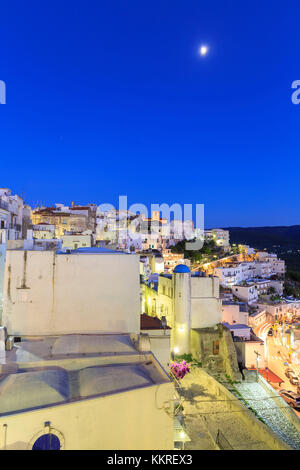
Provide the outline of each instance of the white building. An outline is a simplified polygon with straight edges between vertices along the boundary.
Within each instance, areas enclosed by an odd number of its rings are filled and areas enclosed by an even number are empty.
[[[282,299],[281,301],[270,301],[272,300],[266,301],[261,301],[257,304],[260,309],[265,311],[272,316],[273,320],[277,319],[278,320],[285,320],[285,319],[289,320],[293,317],[300,317],[300,300],[290,301],[286,299]]]
[[[265,256],[261,259],[253,261],[233,262],[228,263],[213,268],[213,272],[215,276],[219,277],[221,285],[225,287],[230,287],[236,284],[238,284],[244,281],[251,280],[258,277],[262,279],[268,279],[272,276],[283,276],[285,272],[285,261],[277,259],[277,255],[270,255],[269,257]]]
[[[235,336],[241,338],[245,340],[250,340],[250,334],[251,330],[250,326],[243,324],[233,324],[223,323],[224,326],[230,330],[233,334],[233,336]]]
[[[259,309],[258,307],[257,311],[249,315],[249,326],[254,329],[266,322],[268,321],[269,315],[264,309]]]
[[[230,324],[243,324],[248,325],[248,308],[247,303],[243,302],[237,302],[222,300],[222,322]]]
[[[223,266],[214,268],[214,275],[220,279],[220,284],[225,287],[230,287],[251,278],[255,275],[255,262],[243,262],[241,263],[229,263]]]
[[[88,248],[93,246],[94,244],[94,237],[91,231],[89,229],[88,231],[81,233],[71,233],[65,232],[65,234],[61,237],[62,241],[62,248],[64,249],[68,249],[75,250],[79,248]]]
[[[1,313],[3,286],[4,270],[6,255],[7,242],[10,240],[20,240],[24,234],[25,226],[23,231],[23,214],[27,221],[28,217],[28,210],[29,206],[24,206],[23,200],[19,196],[11,194],[11,190],[7,188],[0,188],[0,311]]]
[[[255,284],[253,283],[248,283],[250,284],[245,283],[244,285],[233,285],[232,288],[232,293],[239,299],[250,304],[257,302],[258,298],[258,291]]]
[[[222,321],[221,301],[219,295],[219,280],[215,277],[204,277],[191,274],[188,266],[180,264],[175,267],[172,275],[162,275],[158,276],[157,290],[149,288],[145,288],[144,296],[142,304],[142,312],[151,315],[156,315],[160,318],[165,317],[169,326],[171,327],[171,349],[176,354],[182,354],[190,352],[192,330],[199,330],[207,328],[213,328]]]
[[[168,376],[145,344],[134,343],[130,334],[92,335],[79,335],[70,334],[62,336],[37,337],[33,340],[29,338],[23,338],[13,350],[5,352],[5,360],[1,359],[0,408],[1,450],[104,450],[115,449],[134,450],[173,449],[173,413],[174,387]]]
[[[38,239],[51,239],[55,238],[55,225],[53,224],[46,223],[42,223],[40,224],[36,224],[32,226],[33,236],[33,238]]]
[[[136,450],[149,449],[174,449],[174,406],[175,390],[172,382],[153,354],[149,335],[140,332],[139,257],[109,250],[88,248],[75,250],[71,253],[17,249],[8,251],[5,275],[3,329],[0,327],[0,371],[1,375],[0,392],[0,449],[50,449],[54,450],[123,449]]]
[[[73,250],[70,254],[52,251],[38,251],[8,250],[4,284],[3,323],[7,327],[9,334],[16,336],[27,335],[48,335],[74,333],[110,333],[114,324],[114,332],[127,333],[134,333],[139,331],[140,300],[139,295],[139,260],[138,255],[128,255],[110,250],[92,248]]]
[[[170,359],[171,343],[171,329],[166,323],[163,318],[163,321],[156,317],[150,316],[142,313],[141,318],[141,332],[149,336],[151,346],[151,350],[165,370],[169,370]]]
[[[264,369],[266,365],[264,345],[264,341],[257,337],[251,330],[250,326],[242,324],[236,324],[232,325],[224,323],[224,326],[229,329],[232,333],[234,340],[234,344],[237,354],[238,361],[242,367],[249,369],[254,369],[258,366],[260,368]]]

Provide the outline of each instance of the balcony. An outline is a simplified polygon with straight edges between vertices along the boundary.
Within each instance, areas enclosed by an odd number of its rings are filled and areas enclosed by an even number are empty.
[[[8,228],[12,230],[14,230],[18,232],[21,232],[22,230],[22,226],[19,224],[9,224]]]
[[[5,210],[9,212],[9,208],[8,204],[1,200],[0,201],[0,208]]]

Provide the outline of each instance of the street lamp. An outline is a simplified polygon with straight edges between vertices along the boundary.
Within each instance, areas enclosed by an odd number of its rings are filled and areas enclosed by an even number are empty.
[[[253,352],[256,354],[256,369],[257,383],[259,379],[258,364],[259,360],[260,360],[259,356],[261,356],[260,353],[259,353],[256,351]]]

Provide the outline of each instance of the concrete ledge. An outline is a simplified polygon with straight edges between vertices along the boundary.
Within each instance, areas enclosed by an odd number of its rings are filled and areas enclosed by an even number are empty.
[[[256,418],[256,416],[245,406],[241,403],[242,402],[221,384],[203,370],[198,370],[197,374],[202,384],[214,392],[218,396],[222,397],[222,398],[226,407],[234,412],[240,412],[239,415],[247,427],[249,427],[255,436],[273,450],[292,450],[290,446],[287,444],[275,433],[266,425]]]

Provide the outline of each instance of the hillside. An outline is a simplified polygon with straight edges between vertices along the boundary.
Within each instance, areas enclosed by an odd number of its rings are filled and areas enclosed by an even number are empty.
[[[273,252],[286,261],[288,270],[293,271],[300,271],[300,225],[296,225],[292,226],[258,227],[225,227],[223,228],[230,231],[230,244],[246,244],[257,249],[265,249],[269,252]]]

